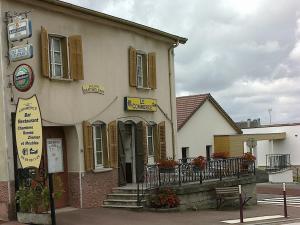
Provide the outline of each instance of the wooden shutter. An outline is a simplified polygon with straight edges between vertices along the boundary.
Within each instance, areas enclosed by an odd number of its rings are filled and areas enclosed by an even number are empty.
[[[118,176],[119,186],[123,186],[126,185],[127,181],[126,176],[126,156],[124,142],[125,144],[125,133],[126,135],[125,123],[121,121],[118,121],[118,130],[117,128],[118,136]]]
[[[129,50],[129,84],[131,87],[135,87],[137,86],[136,82],[137,84],[136,75],[136,64],[137,58],[136,53],[136,49],[135,49],[132,47],[130,47]]]
[[[142,122],[137,123],[136,130],[136,149],[135,153],[136,167],[136,178],[137,182],[142,182],[144,178],[144,165],[147,161],[147,159],[145,163],[145,159],[147,156],[147,143],[146,128],[145,124],[141,121]]]
[[[165,127],[165,123],[164,121],[158,124],[159,141],[160,157],[162,159],[166,159],[166,136]]]
[[[101,127],[102,140],[103,154],[103,164],[104,168],[108,168],[109,166],[108,152],[107,141],[107,135],[106,124],[102,124]]]
[[[117,129],[117,122],[115,121],[113,121],[108,124],[108,136],[109,154],[109,161],[110,167],[114,168],[118,168],[118,146]]]
[[[70,36],[68,39],[69,48],[69,52],[70,70],[70,75],[73,80],[84,80],[83,67],[83,60],[82,41],[81,36],[77,35],[73,35],[75,36]]]
[[[85,171],[90,171],[94,169],[94,163],[93,144],[92,128],[91,124],[89,122],[85,121],[84,120],[82,124],[83,130],[83,135],[84,153]]]
[[[149,87],[152,89],[156,89],[156,53],[149,53],[148,56],[148,77]]]
[[[149,87],[148,78],[149,74],[148,76],[147,61],[148,59],[147,54],[142,54],[143,64],[142,62],[143,70],[143,86],[144,88],[148,88]]]
[[[158,163],[160,159],[160,154],[161,156],[160,151],[159,144],[158,129],[158,125],[155,125],[153,129],[153,133],[154,145],[154,159],[156,163]]]
[[[41,60],[42,76],[46,77],[50,77],[50,69],[49,64],[50,66],[49,59],[49,38],[47,30],[42,26],[41,29]]]
[[[67,79],[71,78],[69,76],[69,72],[68,55],[68,47],[67,38],[62,38],[61,40],[62,54],[63,70],[63,78]]]
[[[144,157],[144,163],[145,165],[148,164],[148,146],[147,142],[148,144],[147,137],[147,127],[145,123],[144,122],[142,123],[143,127],[142,125],[143,135],[143,141]]]

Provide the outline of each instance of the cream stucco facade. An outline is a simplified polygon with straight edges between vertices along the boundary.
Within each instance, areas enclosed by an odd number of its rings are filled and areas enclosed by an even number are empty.
[[[206,100],[204,104],[196,111],[182,127],[178,132],[178,157],[181,158],[182,156],[182,148],[188,148],[188,153],[187,157],[193,157],[202,156],[206,157],[206,146],[211,146],[213,154],[214,150],[214,135],[233,135],[238,133],[228,122],[224,117],[209,100]]]
[[[175,87],[174,74],[174,49],[179,42],[184,43],[185,39],[126,21],[115,18],[111,18],[107,15],[99,15],[95,12],[65,4],[57,4],[52,1],[28,0],[1,0],[1,16],[8,12],[19,12],[30,11],[29,18],[32,22],[32,36],[28,41],[34,45],[34,58],[22,61],[9,63],[6,57],[8,49],[6,27],[1,23],[1,58],[0,65],[1,71],[0,108],[0,181],[6,181],[10,185],[14,178],[12,129],[11,124],[11,113],[15,112],[18,98],[28,98],[35,94],[39,101],[44,127],[59,127],[63,128],[67,152],[67,173],[73,173],[74,179],[69,177],[69,185],[78,185],[79,187],[71,187],[70,195],[79,196],[73,202],[76,207],[85,207],[82,183],[89,176],[99,176],[95,174],[86,174],[85,167],[82,122],[87,120],[91,123],[98,121],[108,124],[112,121],[132,121],[136,123],[143,121],[158,123],[165,121],[165,137],[167,156],[174,156],[177,141],[175,133],[176,129]],[[82,39],[82,47],[84,80],[75,81],[69,80],[58,80],[46,78],[41,75],[42,68],[40,35],[42,26],[46,28],[48,33],[68,37],[74,35],[80,35]],[[139,50],[156,53],[156,69],[157,89],[138,89],[129,85],[129,69],[128,49],[132,46]],[[16,67],[21,63],[25,63],[31,66],[34,72],[35,78],[32,88],[26,92],[19,92],[13,87],[8,89],[8,85],[12,80],[12,75]],[[124,97],[135,97],[156,99],[161,110],[153,112],[124,111]],[[100,84],[104,89],[104,95],[93,93],[84,94],[82,90],[82,84]],[[112,177],[111,171],[105,170],[102,174]],[[9,191],[9,196],[13,195],[13,191]]]

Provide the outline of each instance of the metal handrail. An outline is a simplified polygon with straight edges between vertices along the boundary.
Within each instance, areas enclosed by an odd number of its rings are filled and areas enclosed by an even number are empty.
[[[266,154],[266,171],[271,172],[276,172],[287,169],[291,167],[290,158],[290,154]]]

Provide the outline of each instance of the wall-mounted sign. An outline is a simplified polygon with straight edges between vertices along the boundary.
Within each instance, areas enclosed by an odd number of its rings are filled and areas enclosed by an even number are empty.
[[[32,68],[29,65],[25,64],[20,64],[15,70],[13,76],[14,85],[16,89],[22,92],[28,91],[32,86],[34,81],[34,76]]]
[[[55,173],[64,172],[63,155],[62,139],[58,138],[54,138],[52,139],[47,139],[46,141],[47,145],[47,149],[48,173]]]
[[[10,61],[14,61],[13,62],[22,60],[29,59],[33,57],[33,48],[32,44],[25,44],[27,45],[18,46],[14,47],[9,50],[9,55]]]
[[[42,154],[42,128],[41,115],[39,107],[38,101],[35,95],[28,99],[19,98],[16,111],[15,131],[16,135],[16,140],[18,155],[22,168],[26,168],[30,167],[39,168],[40,163]]]
[[[104,89],[101,85],[95,84],[83,84],[82,87],[83,94],[92,93],[96,93],[104,95]]]
[[[144,98],[129,97],[125,97],[124,100],[124,102],[125,110],[130,111],[146,111],[153,112],[157,111],[157,101],[156,99]]]
[[[19,41],[23,39],[28,38],[32,36],[32,25],[30,20],[28,19],[22,19],[18,17],[15,17],[13,22],[8,24],[8,40],[12,42],[17,41]]]

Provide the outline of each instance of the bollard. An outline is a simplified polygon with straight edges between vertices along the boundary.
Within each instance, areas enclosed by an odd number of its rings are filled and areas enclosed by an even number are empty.
[[[238,185],[239,189],[239,193],[240,205],[240,223],[243,223],[243,205],[242,192],[241,185]]]
[[[287,218],[288,217],[287,213],[287,209],[286,194],[286,185],[287,184],[283,183],[283,192],[284,206],[284,217]]]

